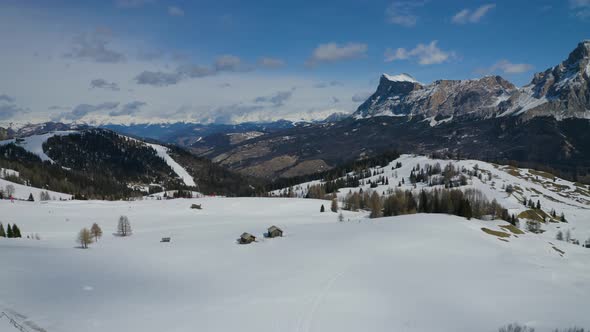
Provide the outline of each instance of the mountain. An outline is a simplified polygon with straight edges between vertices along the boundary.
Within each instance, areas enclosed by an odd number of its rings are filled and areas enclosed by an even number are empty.
[[[507,98],[518,90],[511,83],[498,76],[489,76],[474,80],[440,80],[428,85],[424,85],[418,82],[410,76],[406,74],[391,76],[383,74],[376,92],[356,110],[353,116],[358,119],[379,116],[412,116],[421,115],[427,117],[438,116],[444,118],[456,116],[471,115],[486,118],[492,115],[496,110],[499,103]]]
[[[567,59],[558,65],[543,72],[535,74],[530,84],[519,90],[507,100],[499,105],[500,114],[521,114],[528,118],[543,115],[553,116],[559,119],[575,117],[580,118],[590,118],[590,39],[580,43],[570,54]]]
[[[197,157],[179,147],[149,143],[121,135],[109,130],[90,128],[91,129],[57,131],[0,141],[0,167],[18,172],[20,182],[33,186],[76,195],[78,197],[116,199],[142,195],[151,192],[166,190],[192,190],[207,194],[236,195],[249,195],[253,193],[255,182],[212,163],[206,159]]]
[[[439,80],[427,85],[423,85],[407,74],[392,76],[386,74],[382,75],[376,92],[358,108],[353,117],[359,119],[378,116],[414,116],[435,117],[440,120],[460,116],[467,116],[481,119],[511,115],[522,116],[525,120],[538,116],[552,116],[558,119],[569,118],[590,118],[590,41],[583,41],[571,52],[567,59],[558,65],[534,76],[531,83],[521,88],[517,88],[511,83],[499,76],[489,76],[472,80]]]

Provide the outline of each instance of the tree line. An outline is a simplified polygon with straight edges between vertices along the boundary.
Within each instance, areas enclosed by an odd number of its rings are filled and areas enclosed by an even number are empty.
[[[391,195],[381,195],[376,191],[365,191],[361,189],[356,192],[349,192],[345,198],[343,204],[344,209],[353,211],[364,210],[370,210],[370,217],[374,218],[419,213],[440,213],[461,216],[468,219],[489,216],[494,219],[501,219],[514,224],[518,223],[517,217],[512,215],[495,200],[489,201],[482,192],[476,189],[470,188],[463,191],[458,189],[444,189],[422,190],[416,195],[410,190],[395,189]]]
[[[15,224],[11,225],[7,223],[6,231],[4,228],[1,222],[0,224],[0,237],[9,238],[20,238],[22,237],[21,232],[17,225]]]

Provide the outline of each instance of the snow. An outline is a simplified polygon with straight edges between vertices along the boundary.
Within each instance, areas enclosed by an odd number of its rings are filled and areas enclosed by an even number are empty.
[[[383,75],[387,80],[395,82],[407,82],[416,83],[421,84],[411,76],[407,74],[403,73],[398,75],[389,75],[385,73]]]
[[[72,198],[72,195],[42,189],[19,184],[2,179],[0,179],[0,189],[3,190],[5,189],[7,185],[11,185],[15,188],[15,192],[12,196],[16,199],[28,199],[30,194],[33,194],[35,200],[39,200],[41,192],[48,192],[51,199],[57,200],[61,199],[68,200]],[[2,213],[0,213],[0,222],[2,222]]]
[[[480,190],[490,201],[495,199],[512,214],[517,215],[522,212],[528,210],[521,202],[524,197],[540,202],[543,209],[548,214],[554,209],[559,216],[563,211],[568,222],[567,224],[557,223],[546,223],[541,226],[547,231],[540,236],[545,237],[548,241],[554,239],[558,230],[571,230],[573,237],[581,241],[590,238],[590,189],[585,189],[578,184],[555,177],[555,181],[531,174],[534,170],[514,168],[507,166],[501,166],[477,160],[450,160],[434,159],[424,156],[404,154],[384,167],[368,168],[372,172],[377,170],[385,172],[365,179],[366,184],[356,188],[341,188],[338,193],[338,199],[343,200],[349,192],[373,190],[381,193],[396,189],[407,190],[413,190],[416,195],[421,189],[430,190],[434,188],[444,188],[444,186],[436,186],[430,187],[423,183],[418,183],[415,189],[410,180],[410,174],[413,168],[419,163],[422,167],[439,163],[443,169],[447,164],[451,163],[458,169],[464,168],[471,171],[476,167],[486,175],[482,180],[474,177],[468,181],[468,185],[460,189],[473,188]],[[308,186],[322,183],[318,180],[297,185],[292,188],[296,197],[304,197],[307,193]],[[389,185],[381,185],[371,190],[368,180],[375,182],[382,176],[388,177]],[[506,193],[505,188],[508,184],[522,189],[522,193],[516,192],[510,195]],[[272,191],[271,195],[278,196],[288,192],[288,188]],[[392,169],[397,162],[401,163],[403,167]],[[398,187],[403,178],[405,183]]]
[[[32,153],[36,155],[44,161],[49,161],[53,163],[53,161],[47,156],[43,150],[43,145],[50,137],[57,136],[63,136],[80,133],[77,131],[57,131],[53,132],[40,135],[36,135],[25,137],[23,143],[17,143],[17,145]],[[9,140],[0,141],[0,145],[5,145],[13,143],[16,143],[16,139],[11,139]]]
[[[200,198],[202,199],[123,202],[78,201],[38,203],[20,202],[0,202],[0,214],[4,223],[16,222],[24,235],[38,233],[42,240],[0,239],[0,260],[3,264],[0,283],[12,287],[0,287],[0,310],[11,313],[27,326],[35,325],[50,332],[104,331],[292,331],[406,331],[410,332],[447,331],[459,332],[496,331],[502,325],[517,321],[531,325],[541,332],[572,326],[588,326],[587,296],[590,292],[590,250],[564,243],[556,244],[565,254],[562,258],[543,237],[528,233],[504,242],[481,231],[481,227],[497,229],[498,221],[485,222],[444,215],[415,215],[367,220],[365,213],[343,212],[347,222],[338,223],[334,212],[319,213],[319,206],[330,202],[306,199],[254,198]],[[102,227],[104,236],[87,250],[76,249],[75,238],[81,227],[90,227],[94,221]],[[125,239],[113,236],[119,215],[129,216],[134,235]],[[271,224],[285,230],[284,238],[266,239],[261,236]],[[259,236],[258,242],[248,245],[236,245],[235,240],[243,231]],[[0,320],[0,330],[12,331],[6,320]],[[203,204],[203,210],[190,210],[192,203]],[[159,243],[161,237],[171,237],[171,243]]]
[[[165,160],[165,161],[182,180],[184,181],[185,185],[194,187],[196,184],[192,176],[179,164],[168,154],[168,148],[160,145],[154,144],[146,144],[152,148],[158,153],[156,154]]]

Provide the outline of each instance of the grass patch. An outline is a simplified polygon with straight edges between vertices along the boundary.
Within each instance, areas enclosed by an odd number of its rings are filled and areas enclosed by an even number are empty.
[[[501,225],[500,228],[502,228],[513,233],[513,234],[517,234],[517,235],[521,234],[525,234],[524,232],[515,226],[510,224],[506,225]]]
[[[512,168],[508,170],[507,173],[513,176],[517,177],[521,177],[520,173],[515,169]]]
[[[492,230],[484,227],[482,227],[481,230],[486,233],[491,235],[496,236],[500,238],[507,238],[511,236],[509,233],[504,233],[506,232]]]
[[[544,222],[544,221],[543,217],[539,215],[536,210],[529,209],[520,213],[517,217],[520,219],[527,219],[536,221],[540,222]]]

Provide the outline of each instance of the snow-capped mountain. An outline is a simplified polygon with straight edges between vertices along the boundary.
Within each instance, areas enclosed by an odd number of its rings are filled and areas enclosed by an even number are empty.
[[[590,40],[579,43],[566,60],[554,67],[535,75],[531,83],[521,88],[517,88],[511,83],[499,76],[489,76],[472,80],[439,80],[427,85],[423,85],[407,74],[392,76],[383,74],[376,92],[358,108],[354,115],[357,119],[378,116],[417,116],[445,118],[468,115],[483,118],[512,115],[523,116],[526,120],[536,116],[553,116],[558,119],[569,118],[590,118]]]
[[[440,115],[445,117],[475,114],[486,117],[494,113],[498,104],[509,97],[517,90],[514,85],[498,76],[489,76],[473,80],[439,80],[427,85],[423,85],[407,74],[392,76],[383,74],[376,92],[356,110],[354,117],[359,118],[388,115],[392,116],[423,115],[428,117]]]
[[[590,39],[580,43],[570,54],[567,59],[558,65],[543,72],[536,74],[530,84],[519,90],[507,100],[498,106],[502,114],[522,114],[529,117],[545,115],[554,116],[559,119],[572,117],[583,118],[590,118]]]

